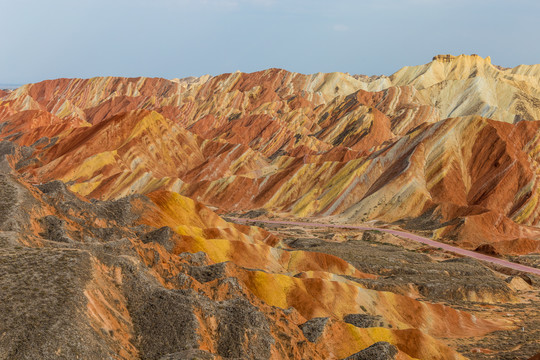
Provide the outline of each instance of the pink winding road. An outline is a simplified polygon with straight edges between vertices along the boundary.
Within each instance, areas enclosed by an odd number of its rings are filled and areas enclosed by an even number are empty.
[[[463,249],[439,242],[417,235],[402,231],[389,229],[361,226],[332,224],[308,222],[281,221],[271,220],[264,220],[240,218],[231,218],[229,219],[239,222],[258,222],[272,224],[286,225],[305,226],[327,228],[336,228],[365,230],[376,230],[388,233],[415,241],[437,248],[441,248],[450,252],[488,262],[511,269],[538,275],[540,276],[540,269],[534,268],[475,252]]]

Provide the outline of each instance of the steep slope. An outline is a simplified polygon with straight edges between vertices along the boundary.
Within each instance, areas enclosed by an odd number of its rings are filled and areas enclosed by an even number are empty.
[[[113,199],[134,193],[149,193],[160,189],[175,191],[227,212],[263,208],[273,212],[307,216],[340,216],[343,221],[383,220],[389,222],[400,221],[413,229],[420,220],[441,239],[455,239],[468,249],[499,241],[498,251],[518,254],[535,252],[538,248],[538,233],[527,226],[538,226],[538,130],[535,121],[518,121],[538,118],[538,73],[534,65],[505,69],[492,65],[489,58],[462,56],[436,56],[430,64],[404,68],[389,77],[370,78],[337,73],[305,75],[274,69],[248,74],[238,72],[218,76],[177,80],[130,78],[59,79],[24,86],[4,96],[0,103],[3,138],[28,147],[25,158],[13,165],[34,183],[60,179],[68,183],[71,189],[83,195],[103,199]]]
[[[287,358],[344,359],[369,347],[389,349],[399,359],[461,359],[456,346],[514,329],[517,323],[486,311],[469,312],[463,304],[482,303],[481,307],[521,301],[520,290],[534,288],[535,280],[524,276],[521,283],[476,263],[418,253],[424,249],[400,250],[363,239],[341,239],[339,234],[303,237],[301,231],[279,237],[265,230],[226,222],[218,213],[241,213],[324,218],[329,221],[353,223],[376,220],[417,231],[428,231],[436,238],[466,248],[515,256],[540,252],[539,166],[540,146],[538,91],[540,76],[538,65],[504,70],[477,56],[437,56],[430,64],[404,68],[390,77],[367,77],[336,73],[305,75],[278,69],[173,80],[142,78],[57,79],[27,85],[0,95],[0,298],[0,335],[0,352],[5,358],[74,357],[131,359],[218,358],[280,359]]]
[[[478,115],[500,121],[513,123],[523,120],[540,120],[540,88],[537,65],[529,66],[522,65],[513,69],[507,69],[492,65],[490,57],[484,58],[477,55],[462,55],[458,56],[444,55],[434,56],[432,62],[425,65],[408,67],[403,68],[390,77],[392,85],[412,85],[418,90],[420,95],[432,105],[440,109],[442,118],[459,116]]]
[[[228,223],[204,206],[180,195],[165,191],[152,192],[147,196],[135,195],[114,201],[89,201],[68,191],[62,182],[55,181],[34,187],[26,183],[12,170],[6,167],[0,177],[0,256],[2,333],[7,334],[0,342],[2,358],[17,359],[37,356],[43,358],[99,357],[157,359],[169,356],[180,358],[202,357],[266,359],[300,358],[327,359],[342,359],[382,340],[396,345],[400,358],[462,359],[460,355],[436,338],[443,337],[468,337],[511,327],[508,321],[482,319],[446,306],[421,302],[406,296],[363,288],[353,279],[373,279],[378,276],[364,273],[336,256],[299,250],[289,251],[274,247],[280,240],[262,229]],[[365,313],[380,317],[390,329],[355,326],[344,322],[343,318],[349,313]],[[304,325],[309,319],[328,316],[322,327],[320,340],[311,338]],[[300,278],[292,275],[300,271],[312,276]]]

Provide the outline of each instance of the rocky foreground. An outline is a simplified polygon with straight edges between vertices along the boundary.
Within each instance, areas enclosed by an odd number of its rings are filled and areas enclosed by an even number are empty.
[[[274,69],[251,74],[238,73],[176,80],[136,78],[61,79],[26,85],[13,91],[0,92],[0,350],[0,359],[415,359],[528,359],[540,352],[540,279],[532,275],[498,268],[373,231],[319,230],[293,226],[252,227],[228,222],[217,214],[254,217],[316,217],[324,221],[351,223],[379,221],[465,248],[485,252],[538,268],[540,263],[540,213],[538,180],[540,152],[540,66],[536,65],[505,69],[477,56],[437,56],[429,64],[404,68],[389,77],[363,77],[337,73],[305,75]]]

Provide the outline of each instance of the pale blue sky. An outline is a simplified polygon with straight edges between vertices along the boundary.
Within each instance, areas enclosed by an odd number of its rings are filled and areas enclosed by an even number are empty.
[[[482,56],[491,56],[493,63],[505,66],[540,63],[540,2],[532,0],[327,0],[5,0],[0,0],[0,83],[23,83],[61,77],[86,77],[110,75],[127,76],[155,76],[168,78],[217,74],[239,70],[249,72],[274,67],[305,73],[340,71],[355,74],[391,74],[402,66],[428,63],[433,55],[441,53],[476,53]]]

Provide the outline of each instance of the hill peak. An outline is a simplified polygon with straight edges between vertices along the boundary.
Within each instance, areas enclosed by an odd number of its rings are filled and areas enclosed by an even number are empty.
[[[463,54],[456,56],[448,54],[440,54],[433,57],[432,61],[436,61],[449,63],[452,62],[462,60],[475,60],[477,61],[482,60],[488,63],[491,63],[491,59],[489,56],[485,58],[483,58],[477,54],[473,54],[469,55]]]

